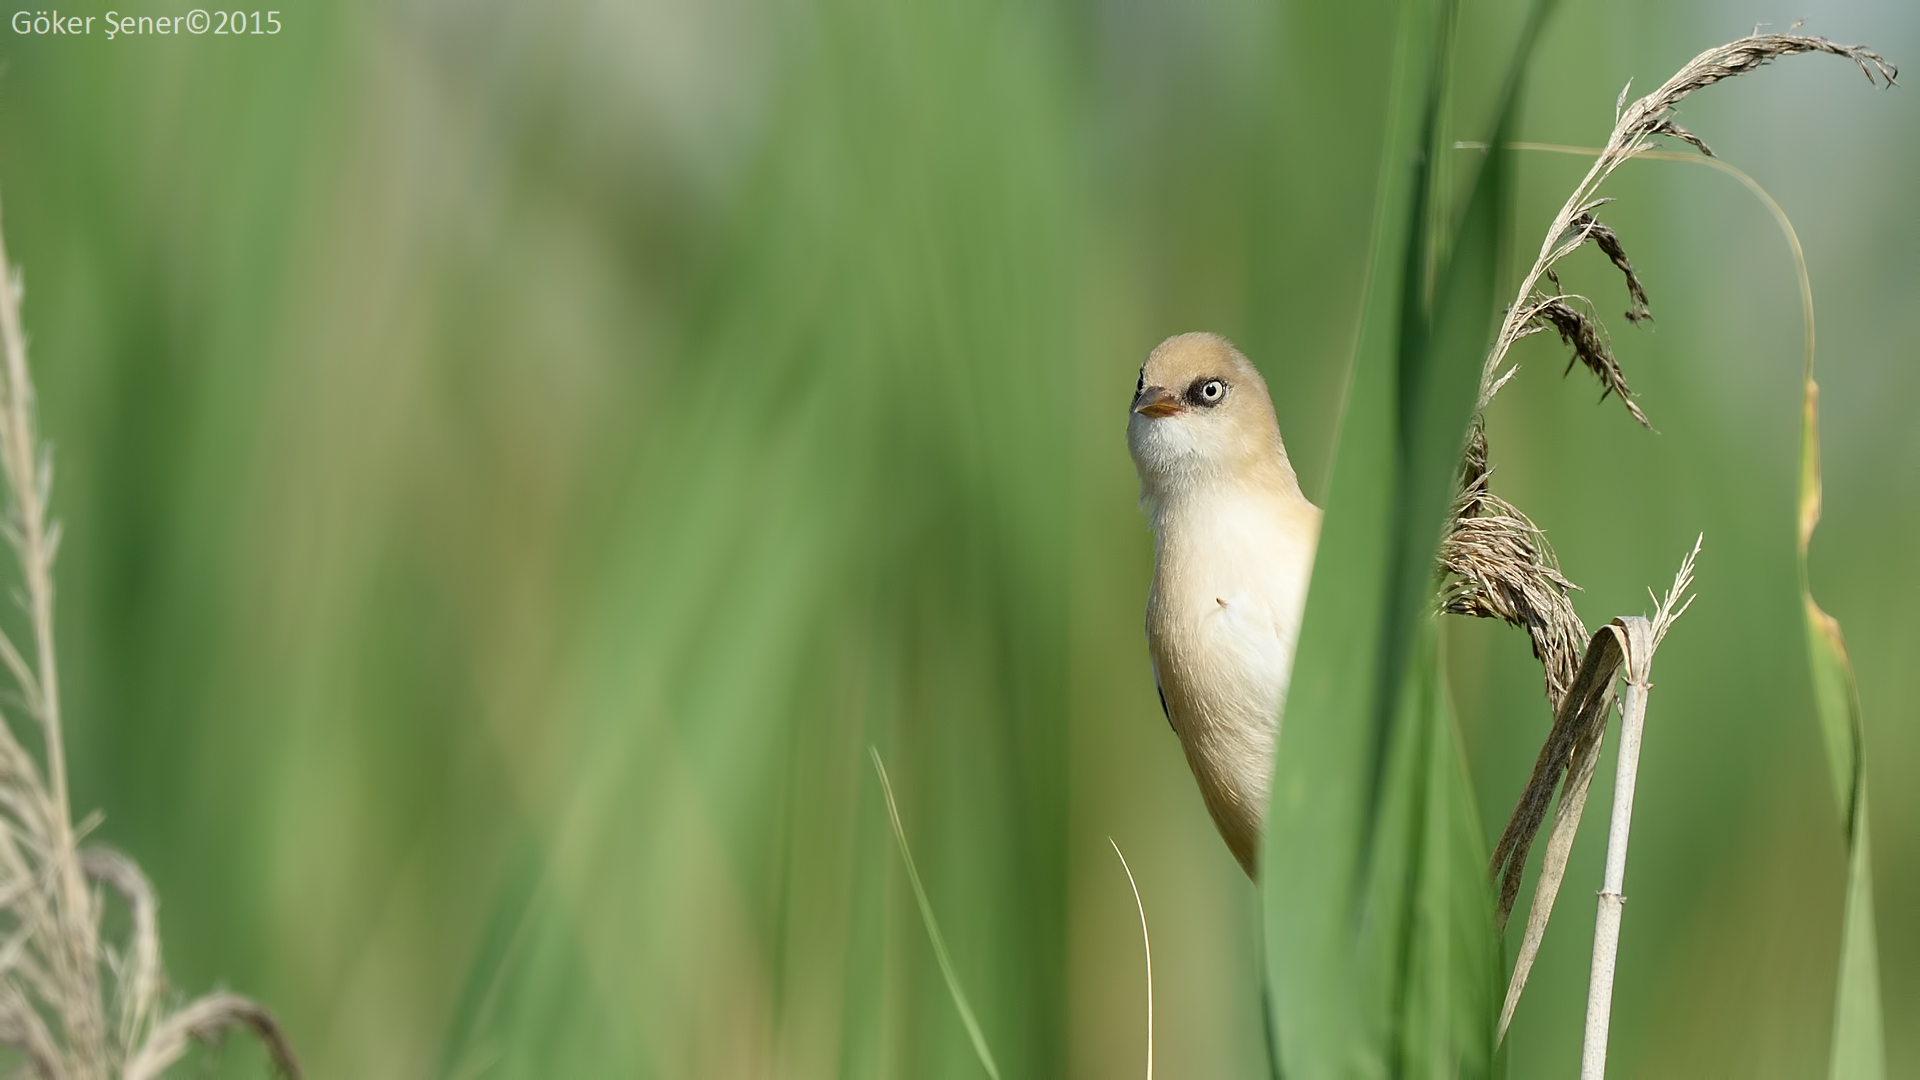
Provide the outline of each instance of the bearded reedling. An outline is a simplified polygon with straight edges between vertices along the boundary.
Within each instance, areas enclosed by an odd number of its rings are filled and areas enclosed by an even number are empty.
[[[1289,681],[1322,515],[1303,495],[1284,447],[1266,384],[1251,362],[1227,340],[1211,333],[1189,333],[1170,338],[1153,350],[1140,372],[1129,423],[1127,441],[1141,481],[1141,499],[1155,536],[1155,568],[1147,608],[1147,637],[1160,701],[1199,785],[1203,799],[1229,849],[1251,878],[1255,872],[1282,701]]]

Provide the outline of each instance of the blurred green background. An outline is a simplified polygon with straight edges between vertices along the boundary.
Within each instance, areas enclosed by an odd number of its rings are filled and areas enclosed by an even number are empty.
[[[1263,366],[1308,496],[1322,499],[1360,292],[1391,43],[1390,5],[1229,0],[572,0],[537,4],[293,0],[278,37],[4,38],[0,57],[0,180],[66,524],[60,616],[77,802],[156,879],[171,974],[189,992],[227,984],[273,1005],[318,1077],[977,1077],[893,851],[865,747],[886,755],[923,877],[1004,1076],[1112,1077],[1140,1070],[1146,1046],[1138,926],[1110,835],[1131,859],[1153,929],[1157,1066],[1164,1077],[1263,1076],[1254,894],[1210,826],[1154,698],[1140,626],[1151,552],[1124,443],[1124,404],[1145,351],[1174,331],[1223,331]],[[1616,348],[1659,433],[1640,431],[1537,338],[1489,421],[1498,488],[1549,530],[1590,624],[1640,610],[1703,530],[1702,598],[1662,651],[1640,782],[1612,1047],[1618,1076],[1810,1076],[1825,1072],[1844,854],[1809,691],[1792,565],[1800,328],[1792,265],[1765,209],[1723,175],[1652,161],[1625,170],[1608,213],[1651,290],[1657,326],[1613,324]],[[1920,1077],[1920,729],[1920,422],[1920,210],[1920,100],[1870,89],[1844,60],[1807,56],[1694,97],[1680,119],[1779,198],[1805,241],[1819,308],[1828,512],[1813,549],[1814,592],[1847,630],[1866,713],[1890,1073]],[[1803,4],[1566,1],[1548,27],[1522,106],[1522,138],[1595,144],[1627,79],[1648,89],[1701,49],[1772,20],[1920,63],[1920,8],[1895,0]],[[1547,725],[1536,669],[1516,631],[1452,620],[1448,661],[1489,830],[1503,822]],[[1575,1069],[1605,814],[1591,814],[1512,1041],[1512,1076],[1567,1075]],[[1461,17],[1460,109],[1483,109],[1520,4],[1467,0]],[[1584,162],[1523,159],[1514,240],[1526,259]],[[1608,313],[1624,305],[1610,268],[1584,252],[1567,281]],[[258,1056],[235,1046],[217,1067],[244,1075]]]

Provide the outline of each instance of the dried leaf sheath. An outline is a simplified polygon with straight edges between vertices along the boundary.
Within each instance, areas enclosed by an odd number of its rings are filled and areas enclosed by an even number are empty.
[[[1530,846],[1551,805],[1554,791],[1583,743],[1596,743],[1604,729],[1614,697],[1613,680],[1624,660],[1623,645],[1611,624],[1594,633],[1577,675],[1555,716],[1554,723],[1539,753],[1534,768],[1492,856],[1489,875],[1500,883],[1496,911],[1498,925],[1504,928],[1518,893]]]

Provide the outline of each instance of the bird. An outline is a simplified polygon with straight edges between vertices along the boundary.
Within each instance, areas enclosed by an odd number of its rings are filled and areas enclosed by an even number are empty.
[[[1128,446],[1140,480],[1140,500],[1154,536],[1154,567],[1145,616],[1151,666],[1163,711],[1180,743],[1208,810],[1226,845],[1250,878],[1257,879],[1257,861],[1282,707],[1295,655],[1320,527],[1321,511],[1303,495],[1282,439],[1267,384],[1249,359],[1223,336],[1189,332],[1169,338],[1153,349],[1140,370],[1128,423]]]

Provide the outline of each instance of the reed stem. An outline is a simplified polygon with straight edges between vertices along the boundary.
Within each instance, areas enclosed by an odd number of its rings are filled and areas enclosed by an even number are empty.
[[[1621,701],[1622,727],[1603,884],[1598,899],[1582,1058],[1581,1080],[1600,1080],[1604,1077],[1610,1019],[1610,1009],[1624,905],[1624,877],[1649,684],[1647,676],[1651,658],[1651,636],[1647,620],[1637,616],[1621,620],[1627,631],[1627,672]]]

